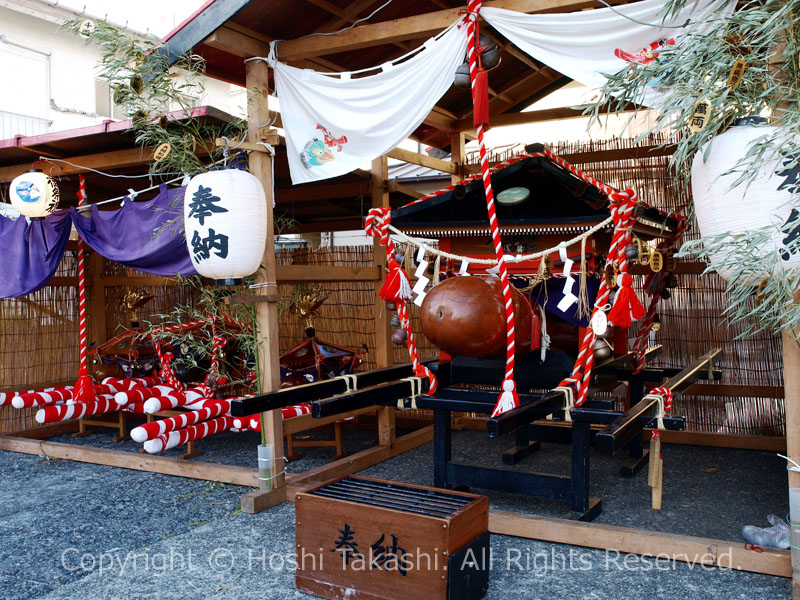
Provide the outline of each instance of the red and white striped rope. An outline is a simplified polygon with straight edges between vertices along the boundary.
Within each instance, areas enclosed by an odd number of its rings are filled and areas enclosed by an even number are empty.
[[[72,419],[83,418],[116,410],[120,407],[111,395],[101,395],[92,401],[69,404],[63,404],[51,405],[40,408],[35,415],[35,419],[39,424],[60,422]]]
[[[506,322],[506,364],[502,391],[491,417],[497,416],[519,404],[514,378],[515,352],[514,308],[500,230],[497,218],[491,180],[491,171],[489,165],[484,136],[484,124],[478,124],[477,129],[480,157],[481,175],[485,196],[492,241],[501,282]],[[471,85],[473,92],[473,109],[478,105],[475,97],[476,79],[479,63],[477,20],[483,0],[470,0],[468,7],[468,34],[469,38],[468,55]]]
[[[115,399],[120,405],[125,405],[131,402],[142,402],[151,398],[167,395],[172,393],[176,393],[176,390],[170,386],[162,385],[159,385],[146,388],[144,387],[139,387],[129,390],[120,391],[115,394]]]
[[[131,438],[135,441],[141,443],[173,431],[185,428],[206,420],[217,417],[229,412],[231,403],[229,399],[205,403],[204,407],[177,415],[143,424],[131,430]]]
[[[615,191],[611,194],[610,208],[615,227],[607,257],[607,265],[617,265],[621,273],[627,274],[628,270],[627,259],[623,251],[631,239],[630,227],[634,219],[633,211],[637,203],[637,196],[633,190],[626,190],[622,192]],[[596,339],[596,335],[592,328],[588,327],[585,334],[571,375],[560,382],[558,387],[576,386],[578,391],[575,402],[575,406],[579,406],[586,401],[594,362],[593,346]],[[610,291],[606,278],[602,276],[596,298],[593,313],[606,309],[610,295]]]
[[[662,400],[662,409],[659,413],[657,426],[652,431],[652,439],[657,439],[661,435],[660,430],[663,426],[663,417],[670,412],[673,404],[673,395],[671,389],[664,387],[658,387],[650,390],[648,394],[650,396],[659,396]]]
[[[429,382],[428,395],[433,395],[437,388],[437,380],[434,374],[424,365],[420,363],[415,340],[405,300],[399,299],[395,301],[397,315],[407,333],[406,343],[415,375],[427,378]],[[365,219],[365,232],[369,235],[379,238],[379,243],[385,247],[388,261],[395,262],[394,257],[396,253],[395,245],[389,234],[388,228],[391,217],[391,207],[381,207],[370,209]]]
[[[79,236],[78,243],[78,269],[79,291],[79,325],[80,347],[80,358],[79,375],[88,374],[87,361],[87,347],[86,302],[85,265],[84,263],[85,253],[84,241]],[[79,178],[78,205],[79,208],[86,204],[87,198],[85,176],[80,173]]]
[[[183,429],[168,432],[144,443],[144,449],[149,453],[156,453],[173,448],[188,442],[204,438],[217,433],[231,429],[233,426],[233,418],[229,416],[222,416],[193,425]]]
[[[29,394],[50,392],[67,390],[71,390],[74,386],[70,385],[64,385],[62,386],[56,386],[44,388],[17,391],[13,392],[0,392],[0,406],[11,404],[14,397]]]

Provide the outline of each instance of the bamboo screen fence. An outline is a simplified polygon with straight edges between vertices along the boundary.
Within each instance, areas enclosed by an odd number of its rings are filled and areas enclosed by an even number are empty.
[[[724,281],[713,275],[680,275],[680,286],[660,306],[661,327],[654,339],[665,347],[659,363],[668,366],[683,366],[713,347],[723,346],[725,354],[718,366],[724,371],[722,383],[743,386],[772,386],[776,390],[767,396],[780,396],[778,388],[783,385],[780,337],[768,333],[745,339],[735,339],[740,330],[724,323],[721,314],[727,304]],[[22,389],[75,379],[78,363],[77,294],[74,284],[49,286],[23,299],[0,299],[0,391]],[[686,416],[690,430],[759,435],[784,435],[783,399],[767,397],[683,396],[675,402],[674,413]],[[367,347],[362,370],[375,369],[374,290],[373,282],[323,282],[312,285],[328,296],[314,324],[320,339],[356,348]],[[686,210],[690,197],[667,171],[667,157],[574,163],[582,169],[610,185],[634,188],[645,202],[660,208]],[[372,263],[372,246],[285,249],[278,253],[278,263],[342,266],[365,266]],[[179,286],[144,286],[155,297],[135,318],[153,321],[152,314],[168,313],[175,305],[191,303],[192,291]],[[106,335],[110,338],[133,319],[120,303],[127,286],[106,286]],[[280,350],[284,352],[303,340],[305,323],[287,311],[280,312]],[[613,140],[583,144],[559,144],[552,149],[562,156],[625,149],[633,144],[628,140]],[[0,432],[33,427],[32,412],[0,407]],[[142,274],[108,261],[104,261],[104,277],[137,277],[137,287],[141,287]],[[414,326],[422,358],[434,356],[436,351],[421,334],[413,309]],[[56,277],[75,277],[75,254],[68,251]],[[297,288],[296,284],[280,284],[279,295],[288,301]],[[405,346],[394,348],[395,363],[408,362]],[[643,143],[650,146],[660,140],[650,139]],[[686,237],[697,236],[691,228]]]

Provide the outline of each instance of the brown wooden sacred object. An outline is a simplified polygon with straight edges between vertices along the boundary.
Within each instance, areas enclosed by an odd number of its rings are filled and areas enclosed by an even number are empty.
[[[472,277],[455,277],[445,280],[428,292],[422,304],[420,318],[423,332],[432,343],[453,356],[482,357],[504,357],[506,349],[506,331],[501,280],[494,278]],[[525,356],[532,350],[539,348],[539,336],[531,333],[540,331],[539,315],[533,312],[529,303],[523,295],[512,287],[515,322],[516,344],[516,356]]]

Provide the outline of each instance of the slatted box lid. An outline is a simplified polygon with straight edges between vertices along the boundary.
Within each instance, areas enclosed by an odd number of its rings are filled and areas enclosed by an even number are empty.
[[[476,600],[486,592],[488,581],[488,499],[484,496],[356,476],[347,476],[298,493],[296,504],[297,589],[326,598],[345,598],[359,600],[406,600],[410,598]]]

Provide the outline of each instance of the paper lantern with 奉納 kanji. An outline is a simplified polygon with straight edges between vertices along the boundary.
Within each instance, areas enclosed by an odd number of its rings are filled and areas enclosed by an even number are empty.
[[[744,158],[753,143],[774,133],[776,127],[760,125],[761,117],[744,119],[713,139],[707,156],[705,147],[696,154],[692,164],[691,177],[696,217],[702,238],[709,238],[725,234],[733,236],[757,229],[769,228],[770,241],[759,248],[760,253],[776,252],[784,268],[800,266],[800,246],[797,228],[792,224],[796,221],[797,211],[791,203],[794,188],[799,187],[797,170],[786,168],[793,163],[790,156],[776,157],[773,163],[764,165],[752,180],[733,186],[741,173],[732,169]],[[713,253],[708,256],[712,266],[724,279],[729,279],[734,271],[730,264],[722,264],[723,257]],[[772,274],[767,272],[753,274],[754,281]],[[735,244],[735,237],[730,243]]]
[[[57,210],[60,197],[59,191],[53,179],[40,170],[30,170],[14,178],[9,187],[11,205],[22,215],[33,219],[42,219]]]
[[[200,275],[214,279],[218,285],[238,285],[243,277],[251,275],[259,268],[266,243],[267,217],[267,203],[264,189],[256,177],[245,171],[234,169],[226,169],[199,174],[192,178],[187,186],[184,198],[184,220],[186,240],[193,265]]]

